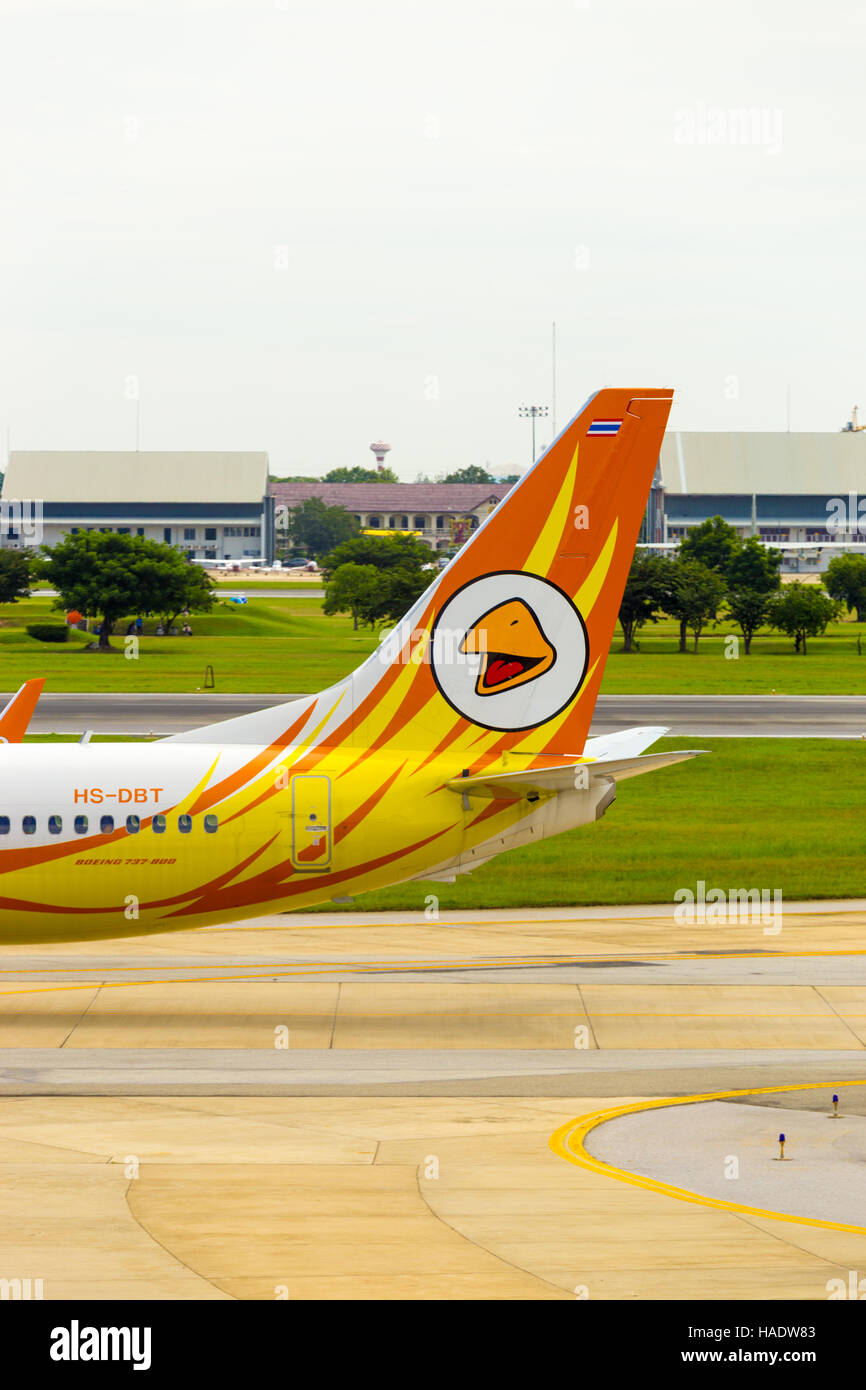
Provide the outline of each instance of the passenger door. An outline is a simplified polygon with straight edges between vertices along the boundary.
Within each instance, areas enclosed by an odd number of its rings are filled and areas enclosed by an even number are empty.
[[[331,817],[331,789],[329,776],[316,774],[299,774],[292,777],[292,845],[291,862],[296,869],[304,871],[321,871],[331,868],[332,842]]]

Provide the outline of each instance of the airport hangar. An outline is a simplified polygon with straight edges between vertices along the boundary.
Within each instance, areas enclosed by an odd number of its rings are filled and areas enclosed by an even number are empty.
[[[802,553],[786,551],[782,569],[818,572],[825,570],[834,550],[819,550],[820,544],[863,544],[866,534],[856,532],[856,506],[852,515],[849,498],[866,496],[866,431],[856,428],[830,433],[731,432],[668,432],[665,437],[641,536],[644,544],[675,543],[707,518],[719,515],[743,536],[755,535],[768,544],[809,545]],[[838,515],[840,501],[852,525],[847,528],[827,524]]]
[[[136,535],[170,543],[191,559],[238,560],[257,558],[271,564],[274,557],[274,511],[269,489],[268,456],[266,452],[212,452],[122,451],[76,452],[11,451],[3,486],[3,502],[41,505],[41,541],[52,546],[66,533],[97,531]],[[14,509],[4,525],[4,545],[21,548],[35,543],[25,515],[21,528],[16,530]]]

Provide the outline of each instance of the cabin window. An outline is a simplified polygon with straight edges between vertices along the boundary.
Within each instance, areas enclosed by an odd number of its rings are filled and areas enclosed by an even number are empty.
[[[88,831],[88,817],[85,815],[79,815],[75,817],[74,824],[74,829],[76,834],[86,834]]]
[[[104,834],[109,834],[113,832],[114,828],[114,818],[110,815],[102,815],[100,819],[100,832]]]
[[[204,816],[204,828],[206,833],[215,833],[218,827],[218,819],[217,814],[209,813]]]
[[[62,820],[61,816],[55,814],[48,817],[48,827],[49,833],[56,835],[62,833]]]
[[[167,819],[165,815],[166,814],[158,813],[153,816],[152,823],[152,828],[155,833],[164,833],[167,825]]]
[[[192,817],[188,814],[181,814],[178,818],[178,828],[181,833],[189,833],[192,828]]]
[[[32,815],[25,815],[22,820],[22,829],[25,834],[34,834],[36,831],[36,818]]]
[[[10,834],[10,818],[4,815],[0,817],[0,834]]]
[[[140,829],[140,816],[132,814],[126,817],[126,829],[128,833],[133,834],[138,833]]]

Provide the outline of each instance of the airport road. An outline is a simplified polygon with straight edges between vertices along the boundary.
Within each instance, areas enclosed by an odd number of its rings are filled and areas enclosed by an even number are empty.
[[[325,595],[325,589],[309,586],[302,589],[282,589],[276,586],[272,590],[246,589],[242,587],[230,588],[220,585],[217,593],[221,597],[245,597],[249,599],[266,598],[264,599],[277,598],[323,599]]]
[[[846,1218],[866,1097],[866,992],[866,903],[789,904],[775,935],[759,921],[686,926],[660,907],[446,914],[438,925],[417,914],[317,914],[265,917],[249,924],[115,942],[2,949],[0,963],[0,1251],[4,1271],[39,1272],[46,1298],[325,1299],[826,1298],[829,1281],[866,1267],[866,1230]],[[616,1175],[557,1149],[555,1136],[577,1132],[586,1115],[646,1101],[651,1111],[595,1127],[589,1148],[616,1161]],[[811,1083],[816,1090],[660,1111],[658,1098]],[[764,1165],[717,1195],[719,1156],[743,1151]],[[832,1139],[833,1199],[822,1225],[810,1221],[814,1194],[827,1193],[823,1126]],[[792,1133],[798,1165],[767,1167],[767,1145],[781,1126]],[[669,1193],[676,1182],[713,1195],[711,1208]],[[843,1091],[845,1120],[827,1122],[830,1094]],[[778,1210],[739,1211],[735,1198]]]
[[[636,725],[665,725],[673,734],[690,737],[732,736],[861,738],[866,732],[866,696],[749,696],[611,695],[599,697],[591,732],[596,736]],[[31,725],[32,733],[79,733],[88,728],[98,733],[168,735],[269,707],[300,696],[291,694],[231,694],[215,691],[184,694],[43,693]]]

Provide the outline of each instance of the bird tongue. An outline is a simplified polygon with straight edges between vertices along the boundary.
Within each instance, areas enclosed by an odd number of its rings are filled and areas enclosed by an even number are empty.
[[[521,672],[524,668],[524,662],[519,659],[509,659],[495,658],[490,664],[485,674],[485,685],[489,687],[503,683]]]

